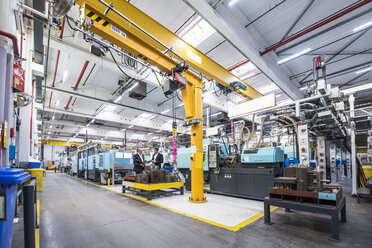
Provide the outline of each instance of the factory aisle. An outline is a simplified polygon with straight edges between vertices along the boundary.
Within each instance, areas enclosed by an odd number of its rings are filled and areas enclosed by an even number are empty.
[[[276,247],[366,247],[367,243],[372,243],[372,237],[369,232],[372,228],[372,210],[371,203],[364,200],[360,206],[356,209],[356,199],[348,197],[347,202],[347,210],[348,224],[340,224],[340,231],[341,242],[336,243],[328,240],[330,233],[330,223],[328,218],[301,212],[286,213],[281,209],[275,210],[272,214],[273,225],[264,225],[262,218],[235,233],[146,203],[131,199],[107,190],[87,184],[59,173],[49,172],[45,179],[44,191],[38,194],[41,203],[40,230],[40,247],[56,248],[95,247],[170,247],[174,248],[191,247]]]

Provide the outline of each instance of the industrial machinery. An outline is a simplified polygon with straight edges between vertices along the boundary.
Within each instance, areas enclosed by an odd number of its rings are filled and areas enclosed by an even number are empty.
[[[224,154],[218,145],[209,145],[209,152],[210,186],[210,192],[255,199],[262,199],[267,196],[269,187],[273,186],[273,178],[279,175],[284,163],[284,153],[282,149],[278,147],[260,147],[253,150],[248,148],[244,145],[242,145],[241,153],[238,152],[232,153],[230,149],[229,154]]]

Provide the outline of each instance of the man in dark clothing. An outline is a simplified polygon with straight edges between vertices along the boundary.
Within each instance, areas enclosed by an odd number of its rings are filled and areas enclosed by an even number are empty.
[[[160,152],[159,154],[159,148],[154,148],[154,153],[152,157],[152,162],[159,170],[161,167],[161,165],[164,161],[163,156]]]
[[[142,153],[142,149],[138,148],[137,151],[137,152],[133,157],[134,168],[132,169],[137,173],[135,174],[139,174],[144,170],[145,164],[145,158],[143,154]]]

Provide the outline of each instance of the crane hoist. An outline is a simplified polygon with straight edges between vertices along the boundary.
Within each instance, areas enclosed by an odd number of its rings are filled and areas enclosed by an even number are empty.
[[[193,203],[201,203],[206,202],[203,187],[203,139],[202,88],[203,84],[198,72],[250,100],[262,96],[261,94],[243,81],[199,51],[184,41],[172,32],[128,2],[120,0],[110,0],[110,4],[102,0],[77,0],[74,2],[80,6],[80,19],[82,27],[86,30],[101,37],[109,42],[141,59],[169,75],[170,80],[164,82],[164,86],[169,93],[181,88],[185,111],[185,125],[191,126],[191,195],[189,201]],[[72,4],[70,0],[55,0],[54,15],[60,17],[67,13]]]

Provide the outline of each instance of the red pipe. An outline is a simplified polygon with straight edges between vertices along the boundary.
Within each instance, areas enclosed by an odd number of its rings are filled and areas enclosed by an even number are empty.
[[[32,130],[33,114],[33,101],[32,101],[31,105],[31,109],[30,124],[30,138],[32,141]],[[32,98],[34,95],[34,86],[35,80],[32,80]]]
[[[2,30],[0,30],[0,35],[4,36],[12,40],[14,53],[16,55],[19,57],[20,57],[20,54],[18,48],[18,44],[17,37],[14,35],[10,33],[6,32]]]
[[[49,107],[50,109],[52,97],[53,95],[53,90],[50,94]]]
[[[65,18],[63,18],[61,29],[60,37],[58,38],[62,39],[63,37],[65,22]]]
[[[244,65],[245,63],[246,65],[249,61],[250,60],[246,60],[234,66],[227,70],[231,72],[232,71]]]
[[[321,27],[345,15],[371,2],[372,2],[372,0],[365,0],[348,8],[342,11],[335,15],[331,16],[316,24],[304,29],[304,30],[276,44],[275,44],[259,54],[262,56],[290,42]]]
[[[76,91],[78,87],[82,77],[83,77],[83,75],[86,69],[88,64],[90,63],[88,62],[90,61],[86,60],[81,72],[76,83],[74,88],[72,88]]]
[[[72,99],[72,97],[71,95],[68,101],[66,107],[65,105],[65,109],[66,111],[69,107],[69,105]]]
[[[64,118],[65,114],[62,114],[61,118],[59,119],[62,120]]]
[[[57,57],[56,61],[54,74],[52,86],[53,88],[55,85],[55,83],[56,75],[58,67],[60,54],[60,50],[59,49],[57,53]]]

